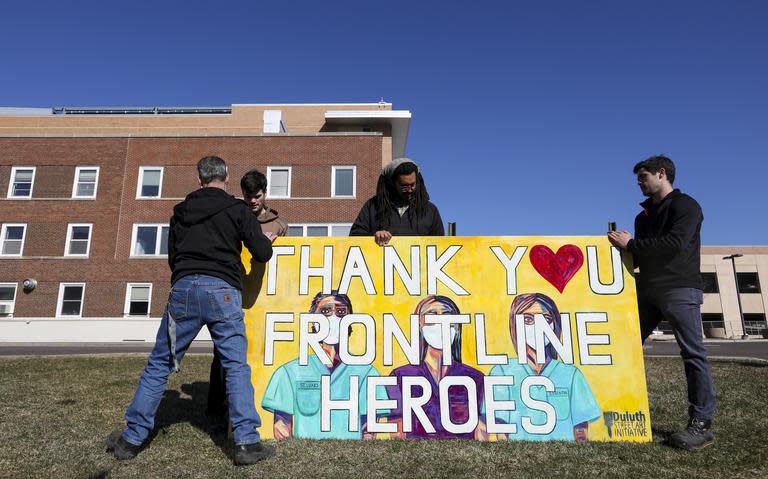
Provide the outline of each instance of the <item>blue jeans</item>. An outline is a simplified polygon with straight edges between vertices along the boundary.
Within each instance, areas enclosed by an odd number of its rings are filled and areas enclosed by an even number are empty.
[[[647,291],[638,291],[639,312],[642,338],[643,343],[663,318],[669,322],[680,349],[687,381],[689,408],[689,417],[708,421],[712,419],[716,406],[716,401],[711,373],[703,340],[700,307],[703,301],[703,294],[701,290],[692,288],[671,288],[666,290],[653,292]]]
[[[213,341],[221,356],[221,363],[226,373],[226,387],[235,445],[260,442],[258,428],[262,425],[254,404],[254,391],[251,381],[251,370],[246,361],[247,341],[243,317],[241,292],[223,280],[209,276],[194,274],[179,278],[173,285],[169,296],[168,309],[162,319],[154,348],[149,357],[147,365],[140,379],[134,398],[125,415],[127,426],[123,432],[124,439],[133,445],[140,445],[148,438],[154,427],[155,414],[166,389],[168,376],[174,370],[174,362],[170,351],[169,312],[176,324],[175,351],[178,361],[182,359],[189,346],[204,325],[208,327]]]

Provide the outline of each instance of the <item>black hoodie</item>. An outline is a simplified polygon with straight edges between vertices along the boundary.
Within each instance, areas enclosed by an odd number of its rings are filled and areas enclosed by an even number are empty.
[[[265,237],[256,216],[244,201],[235,198],[222,189],[215,187],[205,187],[190,193],[185,200],[174,207],[174,214],[170,221],[170,227],[168,243],[168,260],[172,273],[172,284],[179,279],[190,274],[202,274],[220,278],[238,289],[242,289],[241,252],[243,243],[257,262],[266,262],[272,257],[272,246],[270,240]]]
[[[638,290],[646,294],[670,288],[691,288],[702,289],[703,285],[700,273],[700,234],[703,216],[700,206],[693,198],[674,189],[658,204],[654,204],[650,198],[642,203],[643,211],[635,218],[635,238],[628,243],[628,250],[634,254],[636,266],[640,269],[637,280]]]
[[[350,231],[349,236],[373,236],[380,229],[385,229],[395,236],[444,236],[444,226],[438,209],[431,201],[426,204],[423,217],[416,217],[411,210],[400,216],[396,205],[390,204],[389,212],[389,227],[383,228],[376,221],[376,197],[372,197],[362,207]]]

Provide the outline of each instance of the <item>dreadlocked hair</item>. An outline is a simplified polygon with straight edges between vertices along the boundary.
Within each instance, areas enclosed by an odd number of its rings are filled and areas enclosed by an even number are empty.
[[[396,180],[402,175],[409,175],[416,172],[417,176],[417,180],[415,190],[412,195],[407,212],[409,222],[413,224],[414,219],[423,217],[425,215],[426,207],[429,201],[429,196],[422,176],[417,167],[414,163],[407,162],[400,165],[392,172],[391,176],[380,174],[377,185],[375,205],[376,207],[375,218],[378,230],[386,230],[389,226],[391,204],[398,203],[399,193],[397,189]]]

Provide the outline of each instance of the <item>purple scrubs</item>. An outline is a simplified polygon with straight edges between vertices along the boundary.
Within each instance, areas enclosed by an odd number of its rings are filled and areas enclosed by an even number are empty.
[[[393,370],[390,375],[397,377],[397,386],[387,386],[388,399],[397,400],[397,407],[388,414],[388,419],[402,419],[402,378],[406,376],[420,376],[426,378],[431,383],[432,394],[429,400],[424,406],[424,412],[434,427],[435,433],[429,435],[414,413],[412,417],[412,432],[406,434],[406,438],[428,439],[474,439],[473,433],[455,434],[445,430],[440,419],[440,409],[439,386],[434,380],[426,364],[422,363],[421,365],[404,365]],[[450,401],[450,414],[453,424],[461,424],[466,423],[469,417],[469,400],[467,390],[462,386],[452,386],[447,390]],[[464,364],[453,362],[448,368],[446,376],[467,376],[472,378],[476,386],[476,406],[479,419],[483,400],[483,373]],[[411,397],[424,395],[421,386],[415,385],[412,389]]]

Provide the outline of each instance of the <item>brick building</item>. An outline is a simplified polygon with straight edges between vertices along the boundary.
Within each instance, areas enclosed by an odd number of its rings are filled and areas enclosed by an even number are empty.
[[[226,108],[24,109],[0,109],[0,341],[93,341],[154,340],[158,317],[162,314],[170,285],[166,251],[167,227],[173,206],[197,186],[195,164],[202,156],[215,155],[225,158],[230,168],[230,193],[240,197],[239,177],[256,167],[269,177],[268,205],[290,224],[290,235],[345,235],[364,201],[373,195],[382,164],[404,154],[411,113],[393,110],[390,103],[367,104],[281,105],[235,105]],[[22,281],[35,278],[37,286],[29,295],[23,292]]]
[[[44,109],[0,108],[0,341],[152,341],[170,287],[164,245],[171,208],[196,186],[195,165],[200,157],[213,154],[223,157],[230,165],[230,193],[240,196],[238,180],[249,169],[258,168],[269,177],[268,204],[290,223],[291,235],[345,235],[363,202],[373,194],[381,165],[404,154],[410,122],[410,112],[393,110],[390,104],[240,105],[221,108],[76,108]],[[702,313],[705,335],[712,337],[759,335],[766,329],[768,258],[767,247],[703,247],[701,268],[706,285]],[[23,293],[22,280],[37,279],[37,288],[28,294]],[[732,263],[723,257],[736,253],[743,254]]]

